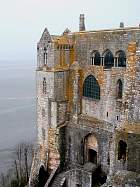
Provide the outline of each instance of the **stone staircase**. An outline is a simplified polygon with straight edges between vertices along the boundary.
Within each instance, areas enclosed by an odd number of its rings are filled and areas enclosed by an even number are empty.
[[[51,187],[62,187],[65,181],[65,173],[61,173],[57,175],[56,176],[54,179],[54,180],[50,186]]]

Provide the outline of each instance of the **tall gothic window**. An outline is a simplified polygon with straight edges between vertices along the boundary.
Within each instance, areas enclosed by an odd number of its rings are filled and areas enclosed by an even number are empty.
[[[124,52],[125,51],[120,51],[117,53],[118,61],[118,67],[126,67],[126,56]]]
[[[46,79],[47,78],[43,78],[43,94],[46,94],[47,92]]]
[[[104,58],[104,64],[105,68],[110,68],[114,66],[114,59],[113,55],[111,51],[107,50],[105,53]]]
[[[92,53],[91,58],[91,65],[98,65],[99,66],[101,62],[100,53],[97,51],[96,51]]]
[[[101,60],[100,57],[100,53],[98,51],[95,53],[94,60],[94,65],[100,65]]]
[[[100,98],[100,87],[98,83],[98,82],[93,75],[89,75],[85,80],[83,86],[83,96],[85,97],[94,99],[99,100]]]
[[[118,99],[121,99],[123,94],[123,84],[120,78],[117,82],[117,88],[116,93],[117,91],[116,95]]]
[[[47,50],[45,46],[44,51],[44,65],[48,64],[47,63]]]

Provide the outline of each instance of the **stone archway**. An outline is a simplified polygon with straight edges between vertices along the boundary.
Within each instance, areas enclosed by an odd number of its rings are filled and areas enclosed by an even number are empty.
[[[93,134],[89,134],[89,135],[85,137],[85,157],[84,161],[87,162],[91,162],[95,164],[99,163],[98,162],[98,146],[97,139]]]

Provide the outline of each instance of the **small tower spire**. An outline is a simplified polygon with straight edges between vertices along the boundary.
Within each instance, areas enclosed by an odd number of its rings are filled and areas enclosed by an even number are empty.
[[[85,31],[85,21],[84,14],[80,14],[79,23],[79,31]]]

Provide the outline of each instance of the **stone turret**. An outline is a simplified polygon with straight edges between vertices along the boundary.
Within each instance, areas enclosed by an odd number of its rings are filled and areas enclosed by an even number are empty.
[[[85,21],[84,14],[80,14],[79,23],[79,31],[85,31]]]

